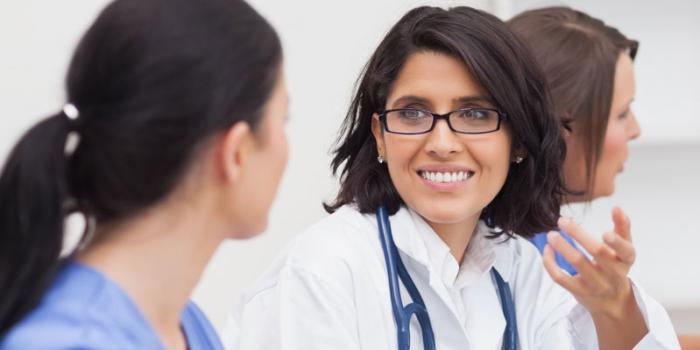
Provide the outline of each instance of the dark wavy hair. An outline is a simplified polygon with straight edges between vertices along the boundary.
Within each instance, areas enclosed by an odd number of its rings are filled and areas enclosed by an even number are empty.
[[[512,31],[527,44],[533,56],[544,72],[554,104],[554,112],[568,127],[574,137],[579,140],[583,147],[587,188],[580,192],[572,192],[572,194],[591,196],[590,189],[594,188],[595,172],[602,150],[612,103],[616,65],[620,54],[627,54],[634,60],[639,46],[638,42],[628,38],[616,29],[582,12],[566,7],[549,7],[522,12],[507,22]]]
[[[0,175],[0,336],[32,309],[53,279],[61,263],[59,258],[63,241],[65,216],[76,211],[96,220],[98,225],[118,221],[136,214],[162,200],[177,186],[205,143],[237,122],[246,122],[255,128],[278,77],[282,54],[280,42],[273,28],[248,4],[240,0],[116,0],[106,7],[82,38],[73,56],[66,80],[67,98],[79,111],[79,118],[73,123],[62,113],[47,117],[31,128],[14,147]],[[70,132],[78,132],[81,140],[71,157],[64,154],[64,145]]]
[[[376,145],[371,129],[372,114],[383,110],[392,85],[409,55],[422,51],[433,51],[449,55],[463,62],[479,85],[484,89],[499,110],[505,112],[512,131],[513,145],[526,151],[527,156],[522,163],[511,166],[504,186],[483,211],[481,216],[492,230],[494,237],[517,234],[526,237],[556,227],[563,191],[561,168],[565,154],[565,145],[560,133],[561,125],[551,112],[551,104],[543,75],[524,44],[498,18],[485,12],[466,7],[455,7],[447,10],[433,7],[419,7],[407,12],[389,32],[371,57],[359,79],[355,94],[341,129],[331,165],[333,173],[340,176],[340,190],[334,202],[323,205],[329,213],[344,205],[354,203],[363,214],[373,212],[383,203],[393,215],[404,203],[391,180],[386,167],[378,163]]]

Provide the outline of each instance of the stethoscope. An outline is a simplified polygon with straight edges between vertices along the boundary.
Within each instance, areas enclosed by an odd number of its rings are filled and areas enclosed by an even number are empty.
[[[424,302],[416,286],[411,278],[402,261],[393,239],[387,209],[381,205],[376,212],[377,221],[379,234],[387,270],[392,310],[397,328],[398,350],[408,350],[410,346],[410,319],[415,314],[420,326],[425,350],[435,350],[435,339],[428,312]],[[495,280],[504,316],[506,320],[506,324],[502,350],[517,350],[517,329],[515,311],[515,307],[509,286],[496,270],[492,268],[491,272]],[[404,307],[400,293],[399,278],[413,301]]]

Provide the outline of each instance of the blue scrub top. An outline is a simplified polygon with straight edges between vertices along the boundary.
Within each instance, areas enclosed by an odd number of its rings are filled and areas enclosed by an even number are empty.
[[[36,308],[10,330],[4,338],[0,340],[0,350],[31,349],[165,349],[156,333],[132,300],[118,285],[96,270],[74,260],[69,260],[64,265]],[[204,314],[193,302],[188,302],[181,316],[181,326],[187,339],[188,349],[195,350],[201,349],[214,350],[223,349],[217,334]]]
[[[547,231],[542,233],[537,233],[534,237],[530,238],[530,242],[534,244],[542,255],[544,248],[547,243]],[[576,270],[565,258],[555,251],[555,260],[558,265],[563,269],[573,276],[577,274]],[[580,250],[571,237],[567,233],[560,229],[560,233],[563,238],[578,250]]]

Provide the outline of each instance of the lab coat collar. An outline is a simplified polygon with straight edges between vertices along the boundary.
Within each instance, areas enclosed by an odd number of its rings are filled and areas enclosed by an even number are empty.
[[[428,281],[433,291],[448,309],[442,312],[449,313],[455,322],[461,325],[462,332],[452,336],[461,339],[460,343],[469,344],[468,348],[478,349],[487,348],[497,348],[506,325],[505,319],[500,312],[493,314],[493,310],[499,310],[501,306],[490,273],[492,267],[496,269],[507,283],[510,279],[514,261],[514,250],[509,247],[509,243],[501,238],[493,239],[487,237],[491,230],[483,222],[479,222],[469,243],[461,267],[457,264],[448,247],[422,217],[410,209],[402,208],[390,219],[395,243],[410,270]],[[475,287],[470,289],[472,296],[478,296],[480,302],[469,306],[478,312],[465,314],[453,297],[454,293],[459,293],[470,285]],[[493,316],[474,318],[468,315],[478,315],[492,314]],[[439,309],[432,309],[433,313],[440,313]]]
[[[430,227],[417,215],[412,214],[412,211],[402,206],[395,214],[390,217],[390,220],[394,242],[402,256],[409,258],[403,263],[412,267],[412,269],[420,274],[432,283],[434,276],[430,273],[431,269],[430,259],[428,250],[420,235],[420,231],[425,230],[423,225],[430,229]]]
[[[491,267],[495,268],[507,283],[510,279],[514,261],[514,253],[505,239],[500,237],[495,239],[487,237],[492,230],[483,221],[479,221],[468,246],[462,264],[458,266],[448,247],[420,215],[405,207],[401,207],[399,211],[390,218],[394,240],[398,250],[421,266],[432,284],[438,281],[456,287],[465,287],[482,275],[490,272]]]

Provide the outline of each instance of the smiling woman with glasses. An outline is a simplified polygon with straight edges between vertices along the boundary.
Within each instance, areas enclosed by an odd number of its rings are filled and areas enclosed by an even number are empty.
[[[233,316],[236,324],[228,328],[229,347],[248,349],[590,349],[605,345],[609,339],[596,339],[596,325],[588,311],[550,278],[535,247],[522,238],[556,228],[563,188],[560,172],[565,151],[559,120],[553,115],[543,76],[525,47],[496,16],[466,7],[449,8],[419,7],[407,13],[388,33],[365,66],[342,128],[332,163],[333,170],[340,173],[340,191],[333,202],[325,206],[331,215],[299,235],[258,285],[246,294]]]

